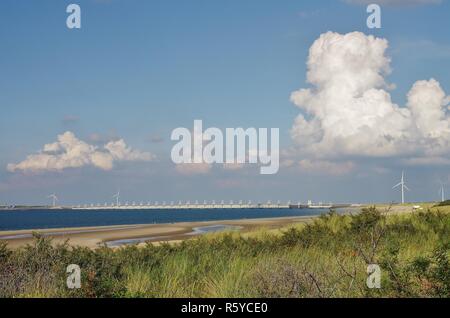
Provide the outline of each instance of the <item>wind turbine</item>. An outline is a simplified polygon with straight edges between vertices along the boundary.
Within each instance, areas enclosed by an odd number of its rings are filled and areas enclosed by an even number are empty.
[[[399,186],[401,187],[401,199],[403,205],[405,203],[404,196],[404,189],[405,189],[409,191],[411,190],[406,186],[404,179],[404,172],[402,171],[401,181],[396,185],[391,189],[393,189]]]
[[[51,198],[53,199],[52,206],[55,207],[56,205],[56,201],[58,201],[58,198],[57,197],[54,193],[50,195],[46,198]]]
[[[445,184],[441,181],[440,180],[441,187],[439,191],[441,195],[441,202],[444,202],[445,200],[444,185]]]
[[[116,198],[116,204],[117,208],[119,205],[120,193],[120,189],[118,189],[118,191],[114,196],[113,194],[113,198]]]

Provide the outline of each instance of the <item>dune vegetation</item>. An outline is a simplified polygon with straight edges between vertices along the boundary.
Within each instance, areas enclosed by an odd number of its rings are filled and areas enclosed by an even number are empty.
[[[450,297],[450,214],[436,209],[399,215],[389,215],[372,207],[354,215],[338,215],[332,211],[310,223],[294,225],[276,232],[261,230],[249,233],[232,232],[206,235],[175,244],[132,246],[113,249],[105,247],[94,249],[53,244],[49,238],[37,236],[33,244],[16,250],[9,249],[6,244],[0,245],[0,297],[7,297]],[[66,267],[70,264],[78,264],[81,269],[81,289],[68,289]],[[366,282],[368,277],[367,268],[369,264],[377,264],[381,269],[381,288],[368,288]]]

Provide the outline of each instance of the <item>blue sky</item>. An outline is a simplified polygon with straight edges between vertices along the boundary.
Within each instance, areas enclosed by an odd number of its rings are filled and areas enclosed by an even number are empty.
[[[306,64],[309,48],[321,34],[330,31],[342,34],[357,31],[388,39],[392,73],[385,78],[397,88],[389,93],[396,104],[405,105],[407,92],[416,81],[435,78],[449,95],[450,91],[450,1],[427,5],[398,4],[382,6],[382,29],[368,29],[366,7],[337,0],[317,1],[228,0],[224,1],[122,1],[118,0],[64,1],[4,1],[0,2],[0,108],[0,203],[47,203],[47,194],[55,192],[65,204],[112,201],[111,196],[120,186],[125,200],[194,200],[247,199],[349,201],[385,202],[398,199],[399,195],[390,189],[399,179],[401,170],[405,169],[411,192],[406,195],[415,200],[435,200],[438,196],[438,178],[448,181],[448,164],[405,166],[387,156],[382,159],[358,158],[356,168],[346,174],[330,174],[325,171],[308,171],[282,167],[277,175],[261,176],[256,168],[229,171],[218,167],[204,174],[179,174],[170,160],[170,132],[177,127],[192,127],[194,119],[202,119],[206,127],[280,127],[280,148],[287,149],[294,144],[290,130],[300,110],[290,101],[290,93],[306,86]],[[106,171],[91,166],[35,173],[12,172],[5,169],[9,163],[18,163],[67,131],[72,131],[79,139],[95,145],[122,137],[130,147],[154,154],[157,158],[149,162],[123,162]],[[66,7],[70,2],[79,4],[82,11],[82,29],[73,31],[66,27]]]

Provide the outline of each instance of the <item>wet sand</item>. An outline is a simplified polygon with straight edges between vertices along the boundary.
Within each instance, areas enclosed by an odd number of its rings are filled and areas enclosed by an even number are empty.
[[[178,241],[188,239],[202,234],[192,234],[194,228],[217,225],[234,226],[241,227],[240,232],[245,232],[259,228],[274,229],[300,222],[307,222],[316,216],[309,216],[305,217],[288,217],[257,219],[249,219],[199,222],[188,222],[161,224],[128,225],[74,228],[45,229],[39,230],[30,230],[0,231],[0,242],[5,240],[10,248],[17,248],[33,242],[32,233],[38,233],[52,238],[55,244],[64,242],[68,240],[69,245],[96,248],[110,241],[123,240],[141,238],[149,238],[147,242]]]

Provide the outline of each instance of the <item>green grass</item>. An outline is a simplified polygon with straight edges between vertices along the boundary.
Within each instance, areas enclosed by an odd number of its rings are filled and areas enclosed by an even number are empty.
[[[374,208],[367,208],[357,215],[339,215],[332,213],[321,217],[308,224],[300,223],[275,231],[264,229],[248,233],[230,233],[210,234],[176,244],[148,245],[144,247],[129,246],[114,250],[104,247],[94,250],[64,244],[55,246],[48,238],[37,237],[32,245],[16,250],[11,250],[4,244],[0,244],[0,296],[5,297],[414,297],[450,297],[450,214],[435,210],[387,216]],[[78,264],[82,271],[82,289],[71,290],[66,287],[66,267],[70,264]],[[367,264],[380,264],[382,282],[381,289],[370,289],[366,286]]]

